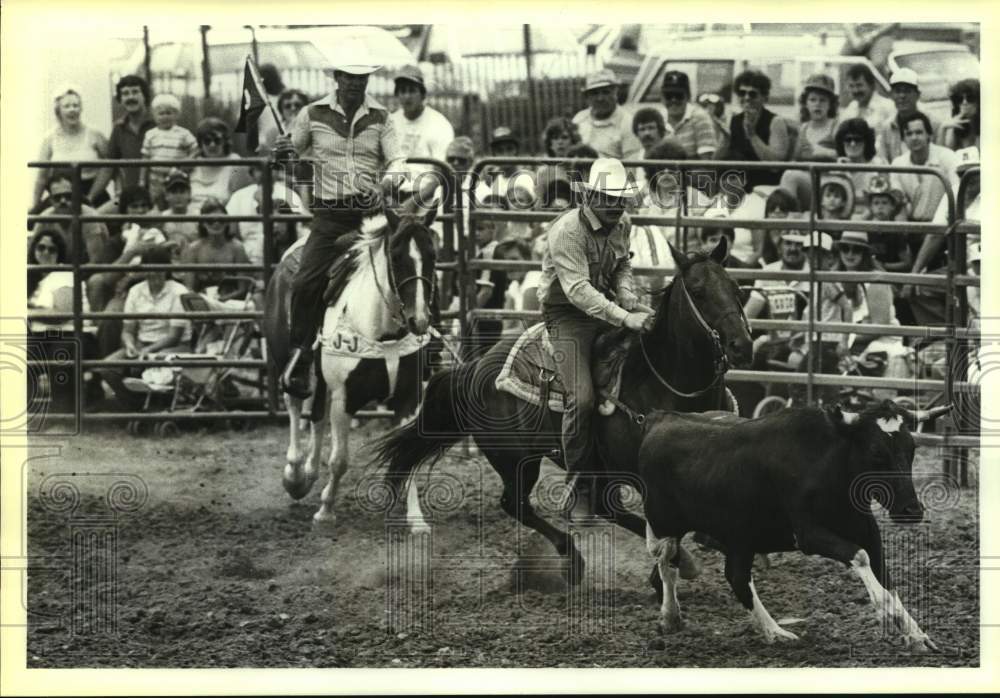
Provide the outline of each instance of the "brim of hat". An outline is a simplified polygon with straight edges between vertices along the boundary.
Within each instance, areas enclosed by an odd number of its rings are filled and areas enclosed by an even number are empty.
[[[380,65],[336,65],[324,70],[329,74],[339,71],[353,75],[369,75],[376,72],[383,67]]]
[[[422,87],[426,87],[424,79],[413,76],[398,76],[394,78],[394,82],[406,81],[418,85]]]
[[[917,83],[907,80],[897,80],[890,82],[890,88],[898,84],[901,85],[908,85],[920,89]]]
[[[808,84],[803,88],[803,92],[811,90],[820,91],[832,96],[836,95],[835,91],[827,87],[816,84]]]
[[[636,186],[631,186],[624,189],[616,190],[602,189],[604,190],[595,189],[585,182],[574,182],[572,186],[573,190],[579,193],[588,192],[592,192],[602,194],[606,196],[627,199],[632,199],[638,197],[640,193],[640,189]]]
[[[834,248],[846,245],[849,245],[865,247],[871,250],[871,245],[867,242],[862,240],[844,239],[843,238],[834,242]]]
[[[588,92],[607,87],[618,87],[620,83],[614,82],[603,82],[595,84],[584,87],[581,91],[584,94]]]
[[[505,137],[495,138],[490,140],[490,146],[495,145],[500,143],[509,142],[519,144],[518,138],[511,136],[503,136]]]

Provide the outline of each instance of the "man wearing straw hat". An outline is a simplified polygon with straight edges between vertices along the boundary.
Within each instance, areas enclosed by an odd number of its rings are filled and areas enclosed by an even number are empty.
[[[591,496],[594,490],[590,478],[580,475],[598,468],[590,427],[595,399],[591,368],[592,346],[597,335],[611,326],[623,326],[638,332],[651,322],[652,310],[637,303],[629,259],[631,223],[624,209],[639,193],[619,159],[603,158],[594,162],[587,181],[579,186],[585,203],[565,212],[550,225],[542,263],[542,274],[537,293],[547,331],[564,351],[565,358],[556,364],[566,392],[566,401],[562,424],[562,442],[565,467],[577,494],[570,517],[577,520],[593,515]]]
[[[292,289],[290,339],[293,350],[292,358],[282,376],[282,389],[298,398],[309,395],[309,369],[311,362],[311,346],[325,310],[321,299],[327,280],[326,274],[331,263],[346,251],[345,235],[359,229],[364,215],[377,209],[384,193],[392,193],[405,179],[405,158],[387,109],[366,93],[369,77],[382,66],[355,61],[356,51],[346,51],[342,54],[353,58],[337,62],[331,70],[337,88],[329,95],[303,108],[294,121],[290,133],[279,136],[273,146],[279,158],[300,156],[313,161],[313,221]]]
[[[641,156],[642,147],[632,131],[632,120],[629,114],[618,106],[617,99],[618,81],[611,70],[601,70],[587,76],[583,92],[588,104],[588,108],[580,111],[571,119],[579,131],[582,142],[594,148],[601,157],[624,159]]]

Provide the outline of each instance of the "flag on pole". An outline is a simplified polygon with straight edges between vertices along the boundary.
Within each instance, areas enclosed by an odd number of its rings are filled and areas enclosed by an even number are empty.
[[[252,58],[248,55],[245,66],[241,105],[239,118],[235,128],[235,132],[247,134],[247,147],[250,152],[256,151],[258,146],[258,120],[260,115],[269,104],[262,86],[262,82]]]

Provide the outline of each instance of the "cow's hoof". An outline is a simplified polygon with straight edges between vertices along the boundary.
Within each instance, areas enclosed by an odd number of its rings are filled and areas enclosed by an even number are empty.
[[[304,477],[296,477],[285,474],[283,477],[282,482],[284,489],[293,500],[298,501],[304,498],[311,490],[314,481]]]
[[[930,652],[939,652],[938,648],[934,642],[930,640],[930,638],[925,635],[904,636],[904,642],[908,650],[915,653],[922,654]]]
[[[765,632],[764,638],[767,644],[774,644],[777,642],[797,642],[801,639],[795,634],[776,626],[774,629]]]

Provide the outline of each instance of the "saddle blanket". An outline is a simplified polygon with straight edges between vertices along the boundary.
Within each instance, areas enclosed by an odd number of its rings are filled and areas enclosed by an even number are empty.
[[[543,323],[538,323],[525,331],[513,345],[495,381],[495,387],[539,407],[542,400],[542,382],[548,383],[548,409],[558,413],[564,412],[565,390],[556,368],[555,352]],[[598,408],[600,415],[607,416],[614,412],[615,406],[606,396],[618,397],[627,345],[613,348],[608,352],[597,348],[602,344],[599,339],[594,352],[594,364],[592,373],[597,394],[605,399]]]

